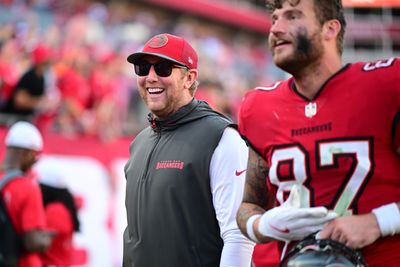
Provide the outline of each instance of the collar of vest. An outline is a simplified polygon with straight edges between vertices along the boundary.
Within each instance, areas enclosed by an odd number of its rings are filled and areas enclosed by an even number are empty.
[[[155,118],[153,114],[151,113],[148,114],[148,120],[152,129],[155,131],[172,130],[182,125],[201,118],[208,116],[224,116],[219,113],[211,109],[206,102],[195,99],[193,99],[190,103],[186,105],[181,108],[175,113],[168,117],[163,119]]]

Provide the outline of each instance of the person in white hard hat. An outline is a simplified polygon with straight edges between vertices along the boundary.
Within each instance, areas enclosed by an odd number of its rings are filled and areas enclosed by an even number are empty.
[[[40,257],[40,253],[44,252],[49,246],[51,242],[53,233],[45,230],[45,213],[40,189],[37,181],[29,177],[28,173],[32,166],[36,163],[39,154],[43,148],[43,141],[42,136],[37,128],[30,123],[21,121],[14,124],[9,130],[5,138],[5,144],[7,148],[5,159],[1,166],[0,183],[4,184],[0,192],[12,222],[16,231],[20,237],[22,247],[18,261],[17,267],[41,267],[42,263]]]
[[[43,142],[42,137],[39,131],[35,126],[28,122],[21,121],[14,124],[10,129],[5,139],[5,143],[7,147],[6,162],[5,160],[6,167],[17,168],[24,172],[28,171],[33,165],[37,161],[37,157],[43,148]]]

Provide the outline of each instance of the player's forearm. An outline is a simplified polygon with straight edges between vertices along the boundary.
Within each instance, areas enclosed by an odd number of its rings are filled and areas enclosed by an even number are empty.
[[[260,234],[258,230],[258,217],[264,214],[265,210],[259,206],[255,204],[246,202],[242,202],[242,203],[238,210],[237,215],[237,221],[239,228],[244,235],[251,240],[260,243],[265,243],[269,242],[273,240]]]
[[[238,210],[236,220],[237,218],[237,223],[240,229],[243,234],[247,234],[246,231],[246,224],[248,219],[252,216],[258,214],[262,215],[265,211],[265,210],[258,206],[252,203],[242,202]]]

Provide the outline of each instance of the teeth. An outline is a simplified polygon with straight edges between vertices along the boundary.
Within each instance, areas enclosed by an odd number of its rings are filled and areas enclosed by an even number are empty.
[[[165,90],[162,88],[149,88],[147,89],[150,94],[154,94],[161,93]]]

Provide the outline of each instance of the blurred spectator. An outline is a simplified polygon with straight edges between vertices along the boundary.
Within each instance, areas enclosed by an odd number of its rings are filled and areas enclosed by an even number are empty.
[[[46,94],[46,76],[50,70],[52,55],[51,49],[44,45],[38,45],[32,52],[31,56],[32,58],[32,65],[21,77],[12,91],[10,97],[6,102],[2,112],[13,116],[5,123],[9,124],[18,120],[25,120],[32,121],[37,114],[48,112],[54,112],[58,104],[58,98],[54,99]]]
[[[119,96],[119,88],[123,86],[120,80],[120,68],[121,64],[120,59],[116,53],[110,53],[105,55],[100,59],[100,63],[97,68],[93,68],[90,77],[90,82],[92,94],[93,108],[95,123],[93,131],[98,133],[98,135],[103,141],[111,140],[119,136],[121,129],[120,114],[123,110]]]
[[[39,174],[39,181],[45,208],[47,228],[54,231],[55,235],[49,248],[41,256],[44,266],[69,266],[73,265],[73,258],[75,249],[73,243],[74,232],[79,231],[80,225],[77,212],[77,208],[72,194],[63,182],[63,178],[58,170],[53,165],[49,165],[45,168],[42,168]]]
[[[16,54],[18,54],[17,44],[13,41],[8,41],[0,45],[0,110],[2,109],[11,95],[12,89],[14,88],[20,77],[20,71],[16,62]],[[1,32],[3,37],[4,32],[8,32],[6,36],[12,33],[8,33],[12,29],[9,27],[5,27],[4,31]]]
[[[60,60],[55,68],[58,79],[58,85],[61,95],[61,101],[55,127],[56,131],[68,137],[72,137],[89,132],[92,124],[92,119],[88,119],[88,111],[91,104],[92,93],[89,82],[90,66],[90,58],[88,52],[88,50],[83,47],[64,46],[62,51]]]
[[[232,112],[232,108],[230,100],[230,96],[229,96],[221,83],[207,80],[200,83],[195,95],[197,99],[206,101],[212,108],[228,116],[233,119],[234,115]]]

